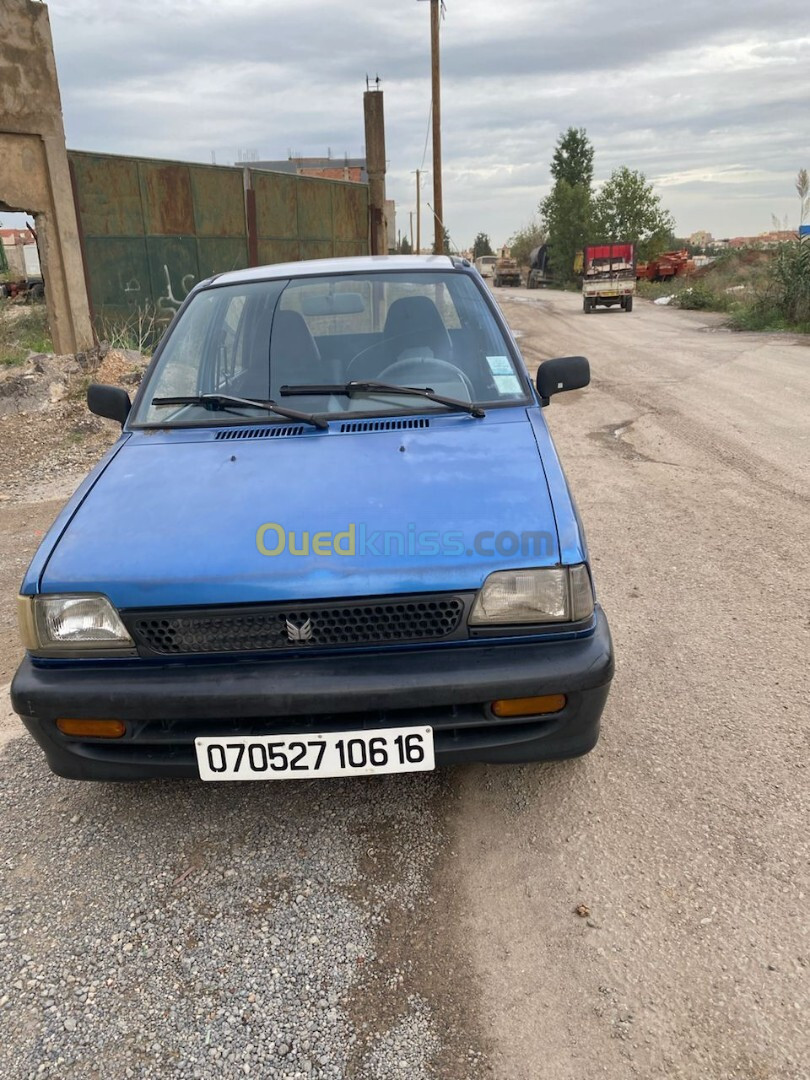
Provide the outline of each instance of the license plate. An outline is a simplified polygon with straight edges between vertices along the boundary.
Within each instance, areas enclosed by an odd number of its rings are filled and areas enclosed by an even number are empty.
[[[314,735],[278,734],[264,736],[201,737],[194,739],[200,778],[205,781],[303,779],[370,775],[434,770],[435,766],[433,731],[431,727],[408,727],[366,731],[346,731]]]

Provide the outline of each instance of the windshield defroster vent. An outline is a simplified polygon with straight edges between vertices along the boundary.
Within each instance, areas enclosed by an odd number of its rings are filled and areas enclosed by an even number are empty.
[[[425,418],[415,418],[411,419],[386,420],[343,422],[340,427],[340,433],[361,432],[370,432],[426,428],[430,426],[430,421]]]
[[[291,426],[284,426],[275,425],[264,427],[237,428],[216,432],[216,440],[239,440],[291,436],[303,435],[305,429],[303,425]]]

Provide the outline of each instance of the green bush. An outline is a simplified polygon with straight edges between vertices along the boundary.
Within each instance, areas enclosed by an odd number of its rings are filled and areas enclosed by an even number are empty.
[[[727,292],[713,290],[705,281],[699,280],[677,291],[674,302],[678,307],[689,310],[726,311],[731,307],[731,298]]]
[[[805,325],[810,322],[810,242],[799,239],[779,245],[769,271],[762,299],[766,301],[777,314],[791,324],[798,325]]]
[[[810,242],[797,240],[780,244],[773,254],[766,271],[758,281],[752,295],[743,303],[736,305],[731,315],[731,324],[738,330],[791,330],[810,333]]]

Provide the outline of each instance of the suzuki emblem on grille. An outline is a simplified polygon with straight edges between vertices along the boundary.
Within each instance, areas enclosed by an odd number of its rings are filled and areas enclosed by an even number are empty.
[[[289,641],[294,642],[311,640],[313,631],[311,620],[308,618],[303,624],[298,625],[287,617],[286,622],[286,630]]]

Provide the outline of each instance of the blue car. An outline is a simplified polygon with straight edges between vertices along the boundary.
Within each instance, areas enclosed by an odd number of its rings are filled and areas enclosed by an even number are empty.
[[[18,611],[26,653],[12,684],[12,704],[57,774],[76,779],[113,780],[194,776],[213,781],[326,777],[429,770],[442,763],[531,761],[579,756],[594,747],[615,664],[608,625],[595,596],[582,527],[542,413],[554,394],[587,386],[590,367],[582,356],[545,361],[533,386],[513,337],[477,271],[466,260],[444,256],[334,259],[255,268],[216,276],[194,288],[161,341],[133,403],[122,388],[94,385],[87,392],[91,411],[122,423],[122,435],[69,501],[37,551],[22,585]]]

